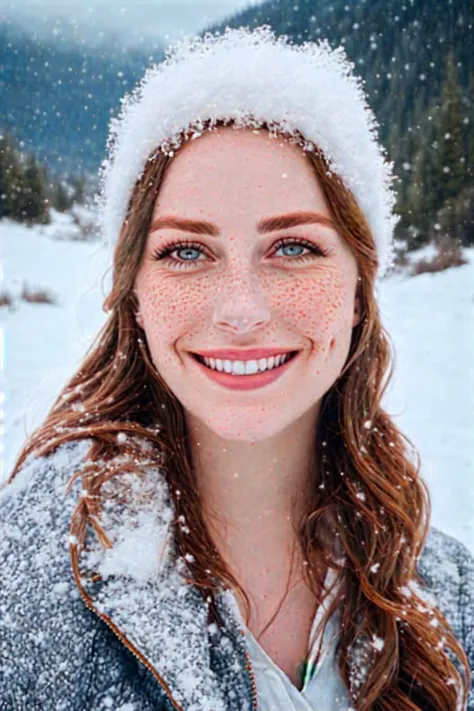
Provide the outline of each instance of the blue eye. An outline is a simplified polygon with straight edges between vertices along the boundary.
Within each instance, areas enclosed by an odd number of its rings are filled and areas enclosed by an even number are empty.
[[[281,245],[278,249],[282,249],[289,248],[290,250],[295,248],[296,247],[298,249],[302,249],[306,248],[302,245],[300,244],[283,244],[285,245]],[[292,253],[294,254],[292,255],[291,254],[288,256],[302,256],[300,255]]]
[[[190,241],[181,241],[179,242],[170,244],[154,251],[152,259],[158,261],[163,261],[173,268],[184,269],[189,268],[197,262],[201,260],[184,257],[177,259],[171,256],[175,252],[189,252],[194,252],[200,254],[206,254],[201,244]],[[325,257],[329,255],[324,249],[307,240],[299,238],[283,238],[274,245],[274,251],[289,247],[303,248],[309,250],[310,254],[301,255],[295,254],[282,257],[286,259],[299,262],[313,259],[316,257]]]

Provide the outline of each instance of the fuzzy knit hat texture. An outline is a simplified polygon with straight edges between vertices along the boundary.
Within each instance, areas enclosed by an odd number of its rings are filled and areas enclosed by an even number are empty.
[[[172,156],[184,140],[196,138],[208,127],[212,129],[218,120],[231,121],[237,127],[258,127],[265,123],[275,132],[304,138],[303,150],[322,150],[331,172],[335,173],[352,192],[368,222],[376,244],[379,261],[378,278],[384,276],[394,264],[393,230],[399,218],[393,212],[395,202],[393,164],[386,159],[386,152],[378,140],[378,124],[370,107],[360,79],[353,74],[354,64],[348,60],[343,47],[332,49],[327,41],[292,44],[286,36],[276,36],[269,26],[265,25],[252,30],[227,28],[225,32],[184,39],[169,46],[164,61],[149,68],[133,92],[123,98],[120,114],[111,121],[106,156],[101,168],[99,201],[102,228],[107,245],[113,250],[123,224],[134,185],[148,161],[159,149]]]

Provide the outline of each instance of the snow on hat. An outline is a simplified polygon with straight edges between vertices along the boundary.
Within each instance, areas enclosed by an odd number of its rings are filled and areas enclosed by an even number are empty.
[[[372,230],[380,262],[378,277],[383,276],[393,264],[393,230],[399,218],[392,212],[395,202],[392,166],[384,157],[385,152],[378,140],[375,116],[367,103],[361,80],[351,74],[354,64],[349,62],[342,46],[332,50],[327,40],[296,45],[289,43],[287,36],[276,36],[268,25],[252,30],[242,28],[181,40],[169,47],[164,62],[149,68],[134,91],[123,98],[120,115],[111,121],[107,159],[102,163],[100,204],[104,235],[109,246],[114,247],[124,220],[134,184],[142,173],[148,158],[160,149],[171,156],[183,141],[183,135],[194,138],[202,133],[204,120],[212,128],[219,119],[233,121],[236,126],[259,126],[264,122],[274,131],[282,130],[290,136],[304,136],[304,150],[314,150],[315,146],[323,152],[330,168],[353,193]]]

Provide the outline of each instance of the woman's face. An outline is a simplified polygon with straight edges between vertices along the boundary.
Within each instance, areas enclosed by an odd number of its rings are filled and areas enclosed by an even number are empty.
[[[161,376],[184,407],[189,424],[197,420],[219,436],[234,440],[260,440],[275,435],[304,416],[318,416],[320,400],[339,376],[347,357],[353,327],[359,321],[356,306],[357,265],[349,247],[333,227],[316,222],[283,227],[281,222],[262,229],[261,221],[297,212],[311,213],[331,219],[328,207],[316,177],[302,150],[281,138],[270,138],[268,132],[224,127],[185,144],[172,161],[156,201],[152,222],[135,284],[139,305],[138,321],[145,332],[152,359]],[[234,389],[215,381],[191,354],[204,350],[266,348],[277,348],[278,352],[299,351],[272,383],[249,389]],[[198,233],[158,224],[165,217],[212,223],[213,227]],[[175,250],[162,260],[154,259],[156,251],[174,244]],[[193,246],[176,247],[181,241],[193,242]],[[286,237],[293,243],[276,244]],[[227,376],[242,381],[248,376]],[[301,239],[315,250],[298,243]]]

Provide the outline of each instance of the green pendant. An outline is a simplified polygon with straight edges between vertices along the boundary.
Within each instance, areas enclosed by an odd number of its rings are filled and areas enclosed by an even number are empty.
[[[308,658],[301,664],[301,689],[304,689],[311,679],[314,672],[315,666]]]

